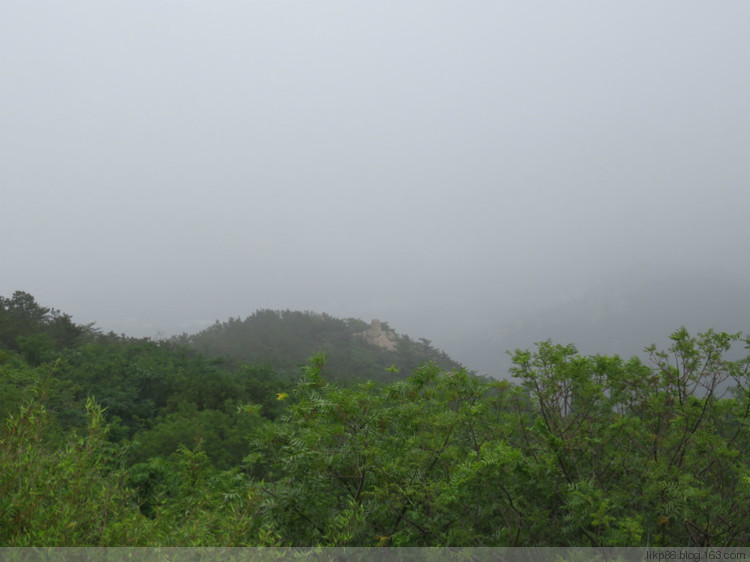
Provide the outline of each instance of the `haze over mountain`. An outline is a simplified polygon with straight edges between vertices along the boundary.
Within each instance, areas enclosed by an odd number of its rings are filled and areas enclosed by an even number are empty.
[[[612,275],[574,298],[515,315],[488,317],[483,325],[477,322],[472,329],[445,336],[444,345],[455,358],[470,365],[478,372],[506,378],[511,363],[506,351],[533,348],[536,342],[552,339],[556,343],[573,343],[584,354],[618,354],[624,357],[638,355],[645,359],[644,348],[652,344],[665,349],[669,342],[668,336],[682,325],[693,334],[710,329],[731,332],[750,333],[750,283],[737,279],[714,276],[697,268],[685,268],[668,271],[631,270]]]
[[[667,331],[692,321],[688,308],[726,291],[720,284],[672,291],[674,316],[655,312],[665,302],[664,289],[641,288],[639,279],[655,271],[681,271],[686,264],[731,283],[750,286],[750,72],[750,4],[744,0],[632,2],[408,2],[250,2],[187,0],[176,2],[57,2],[44,4],[8,0],[0,22],[0,295],[22,290],[71,314],[76,321],[135,336],[166,337],[262,310],[307,310],[343,318],[387,321],[398,333],[429,340],[471,368],[495,370],[495,355],[538,338],[569,336],[585,349],[591,331],[646,344],[665,330],[648,331],[662,317]],[[634,271],[623,276],[627,320],[618,316],[617,283],[606,278],[624,267]]]
[[[356,318],[338,319],[324,312],[258,310],[244,319],[231,317],[208,326],[201,322],[190,325],[165,325],[163,330],[132,334],[162,339],[171,334],[176,342],[187,343],[204,353],[257,363],[270,363],[285,372],[294,373],[302,362],[317,351],[334,350],[329,359],[334,377],[342,364],[347,364],[347,371],[360,360],[363,369],[355,376],[381,378],[385,367],[395,361],[409,373],[421,361],[432,359],[445,368],[457,368],[451,357],[476,373],[499,378],[508,378],[511,365],[509,353],[518,348],[528,349],[547,339],[564,344],[573,343],[583,354],[618,354],[624,357],[637,355],[645,359],[644,348],[652,343],[663,349],[669,346],[668,335],[683,325],[693,334],[710,329],[722,331],[750,333],[750,283],[738,278],[707,273],[694,266],[661,271],[641,266],[614,272],[572,298],[545,301],[537,305],[500,306],[496,301],[454,310],[448,315],[440,317],[450,304],[420,313],[408,306],[390,310],[391,315],[382,318],[396,318],[395,331],[385,322],[379,346],[357,336],[371,329],[368,322]],[[397,354],[388,349],[375,350],[385,341]],[[406,334],[401,324],[411,326],[414,331]]]

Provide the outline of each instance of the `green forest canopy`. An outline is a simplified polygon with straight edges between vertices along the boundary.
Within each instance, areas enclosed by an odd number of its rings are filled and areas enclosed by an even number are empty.
[[[379,381],[334,372],[329,359],[342,343],[323,342],[292,379],[287,361],[277,368],[268,356],[256,364],[228,355],[240,343],[221,339],[222,328],[209,329],[213,358],[182,338],[159,342],[101,333],[35,301],[29,294],[19,292],[0,300],[0,478],[0,546],[307,546],[622,546],[733,546],[750,544],[750,358],[726,360],[730,347],[750,344],[743,336],[710,330],[697,335],[676,329],[669,350],[649,349],[650,362],[613,356],[581,356],[574,346],[543,342],[534,349],[514,351],[512,374],[517,382],[485,380],[459,367],[447,368],[428,361],[406,373],[383,369]],[[267,314],[276,330],[287,316],[302,325],[340,320],[294,313],[259,313],[238,327],[258,336],[257,318]],[[281,355],[299,353],[291,344]]]

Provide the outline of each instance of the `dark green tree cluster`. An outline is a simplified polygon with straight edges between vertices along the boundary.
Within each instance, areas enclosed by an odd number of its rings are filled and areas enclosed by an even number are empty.
[[[650,347],[650,363],[613,356],[581,356],[574,347],[544,342],[513,354],[515,382],[483,380],[462,369],[446,370],[433,363],[422,364],[407,377],[386,384],[360,382],[342,385],[331,380],[324,352],[309,359],[297,381],[275,377],[268,367],[228,366],[179,346],[88,333],[86,341],[60,350],[55,358],[37,365],[16,348],[5,347],[0,365],[0,393],[5,421],[0,428],[0,545],[313,546],[736,546],[750,544],[750,358],[727,360],[732,345],[750,344],[742,335],[710,331],[694,336],[682,328],[671,335],[672,345],[664,352]]]
[[[69,316],[51,308],[40,306],[31,294],[17,290],[10,298],[0,296],[0,350],[5,349],[15,350],[23,355],[29,363],[37,365],[51,358],[62,349],[77,344],[90,327],[76,325]]]
[[[13,412],[36,381],[46,379],[44,406],[51,412],[51,431],[59,434],[87,427],[85,403],[92,396],[106,412],[110,441],[127,445],[127,457],[130,462],[146,460],[154,456],[167,456],[182,446],[193,448],[200,442],[205,443],[205,451],[216,465],[225,468],[237,465],[248,451],[247,419],[237,414],[238,405],[251,402],[263,405],[263,416],[272,419],[282,411],[282,405],[274,399],[273,392],[278,386],[276,374],[270,366],[237,363],[229,367],[219,358],[210,359],[191,350],[147,340],[100,333],[90,327],[75,326],[67,316],[42,307],[28,294],[17,292],[12,299],[2,299],[3,340],[0,349],[0,414],[4,417]],[[29,342],[44,342],[43,352],[38,345],[30,353]]]

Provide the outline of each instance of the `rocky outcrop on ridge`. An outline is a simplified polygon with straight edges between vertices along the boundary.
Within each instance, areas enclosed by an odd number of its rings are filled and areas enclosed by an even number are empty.
[[[358,332],[356,335],[362,338],[368,343],[391,351],[395,351],[397,347],[398,337],[395,331],[388,329],[383,329],[381,322],[377,319],[373,319],[369,328],[362,332]]]

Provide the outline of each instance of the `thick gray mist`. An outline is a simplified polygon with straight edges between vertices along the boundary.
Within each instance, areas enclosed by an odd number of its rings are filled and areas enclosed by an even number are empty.
[[[9,0],[0,16],[0,295],[22,290],[86,323],[136,336],[170,335],[264,308],[314,310],[342,317],[379,318],[414,338],[426,337],[470,367],[492,371],[494,353],[531,338],[558,337],[577,336],[579,320],[604,333],[609,327],[592,317],[607,308],[644,316],[627,319],[647,345],[657,322],[660,333],[692,320],[675,312],[683,302],[687,310],[710,294],[738,295],[736,308],[721,302],[689,314],[720,329],[737,329],[737,311],[750,310],[750,97],[750,3],[685,1],[267,2],[212,1],[32,2]],[[646,296],[651,278],[655,287],[681,298],[670,305],[622,296],[630,289]],[[556,321],[540,320],[546,309],[557,311]]]

